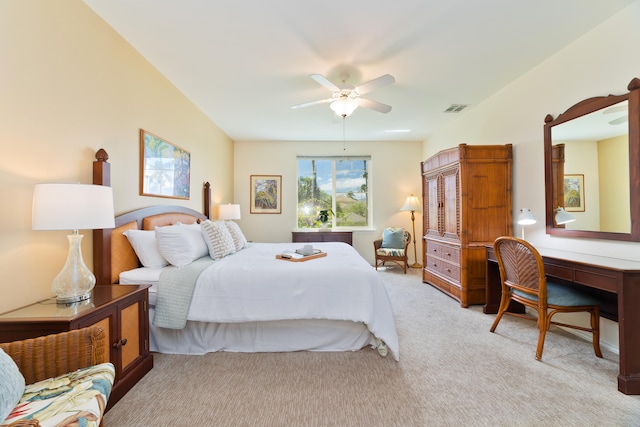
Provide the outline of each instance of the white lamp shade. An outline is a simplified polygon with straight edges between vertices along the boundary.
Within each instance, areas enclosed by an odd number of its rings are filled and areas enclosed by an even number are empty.
[[[530,209],[526,208],[522,208],[517,220],[518,225],[531,225],[537,223],[536,219]]]
[[[413,195],[409,196],[408,196],[404,204],[401,208],[400,211],[420,211],[421,209],[421,205],[420,201],[418,197]]]
[[[342,97],[334,101],[330,104],[330,108],[339,116],[346,117],[352,114],[358,106],[358,100],[353,98],[346,97]]]
[[[558,207],[557,212],[555,218],[556,224],[560,225],[565,224],[576,221],[576,218],[571,214],[565,211],[562,207]]]
[[[218,218],[222,220],[234,220],[241,219],[241,213],[239,204],[225,204],[219,205],[218,212]]]
[[[111,228],[115,227],[114,218],[113,192],[111,187],[99,185],[70,184],[58,184],[49,183],[45,184],[37,184],[34,189],[32,216],[32,230],[78,230]]]

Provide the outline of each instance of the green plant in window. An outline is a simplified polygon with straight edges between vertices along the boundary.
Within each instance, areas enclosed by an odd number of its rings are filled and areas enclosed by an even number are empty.
[[[317,220],[321,222],[322,224],[326,224],[329,220],[331,215],[333,215],[333,211],[331,209],[328,209],[324,210],[320,210],[318,216]]]

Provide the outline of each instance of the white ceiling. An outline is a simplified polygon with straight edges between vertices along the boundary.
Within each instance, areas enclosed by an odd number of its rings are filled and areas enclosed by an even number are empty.
[[[456,117],[454,113],[443,113],[452,104],[469,104],[467,111],[554,53],[636,0],[397,0],[393,2],[378,0],[307,1],[303,0],[83,0],[136,49],[231,138],[236,141],[402,140],[423,141],[436,129]],[[337,84],[345,71],[350,77],[348,83],[356,85],[388,73],[395,77],[397,83],[372,91],[366,97],[394,107],[386,114],[359,108],[344,122],[325,104],[294,110],[290,106],[329,97],[331,93],[308,76],[314,73],[322,74]],[[399,129],[410,129],[407,133],[388,132]]]

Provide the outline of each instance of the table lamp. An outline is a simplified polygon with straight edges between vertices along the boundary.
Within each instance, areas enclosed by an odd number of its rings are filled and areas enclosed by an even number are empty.
[[[95,185],[46,183],[36,185],[34,189],[32,217],[32,230],[72,230],[72,234],[68,235],[69,247],[67,259],[62,269],[52,282],[52,290],[56,297],[58,303],[63,304],[75,303],[89,299],[96,282],[96,278],[83,261],[81,246],[83,235],[79,234],[77,230],[86,229],[98,229],[111,228],[115,226],[112,188],[108,186]]]
[[[239,204],[234,204],[228,203],[230,204],[223,204],[219,205],[218,212],[218,219],[223,220],[236,220],[241,219],[241,213]]]
[[[526,208],[522,208],[517,220],[517,223],[522,226],[522,240],[525,240],[525,233],[524,226],[527,225],[531,225],[536,223],[537,222],[534,216],[530,210],[530,209]]]
[[[556,211],[555,222],[559,225],[565,224],[576,221],[576,218],[571,214],[565,211],[562,207],[558,207]]]
[[[418,197],[412,194],[406,198],[405,204],[401,207],[400,211],[411,211],[411,216],[413,236],[414,258],[415,262],[409,267],[413,268],[421,268],[422,266],[417,260],[416,238],[415,227],[415,217],[414,212],[421,210],[421,205],[420,201]]]

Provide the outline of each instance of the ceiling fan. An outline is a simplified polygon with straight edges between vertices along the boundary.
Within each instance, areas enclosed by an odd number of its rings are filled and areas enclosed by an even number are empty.
[[[388,105],[362,97],[362,95],[366,94],[378,88],[395,83],[395,78],[389,74],[384,75],[364,83],[356,87],[347,83],[348,75],[341,75],[342,84],[338,85],[333,83],[325,77],[319,74],[311,74],[310,77],[318,83],[332,91],[331,98],[322,99],[292,106],[291,109],[297,109],[319,104],[330,103],[330,108],[339,116],[345,118],[353,113],[358,106],[384,113],[391,111],[392,107]]]
[[[623,113],[627,113],[619,117],[608,122],[611,125],[615,125],[627,122],[628,120],[628,105],[626,101],[621,104],[623,105],[615,106],[611,107],[603,111],[603,114]]]

